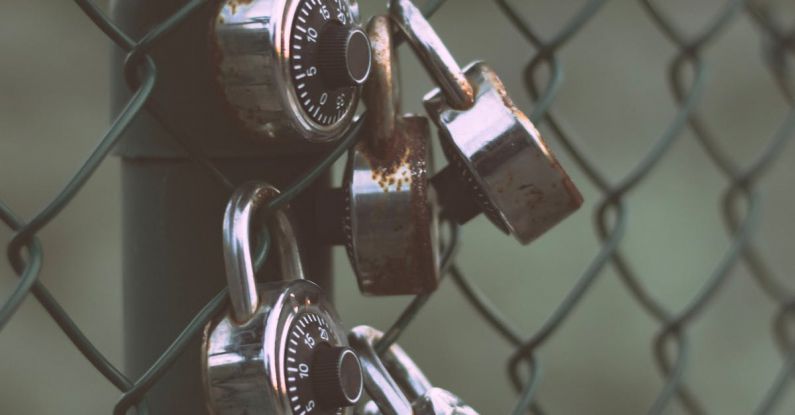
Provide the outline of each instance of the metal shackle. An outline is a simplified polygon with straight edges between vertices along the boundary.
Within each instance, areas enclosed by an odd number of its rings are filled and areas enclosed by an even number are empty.
[[[367,136],[370,149],[380,155],[386,151],[395,133],[401,108],[400,86],[397,51],[393,46],[393,40],[391,20],[388,16],[374,16],[368,24],[366,30],[370,42],[373,62],[369,78],[363,89],[363,101],[368,110],[367,127],[370,132]]]
[[[412,47],[422,63],[437,83],[451,106],[459,110],[467,109],[473,106],[475,101],[475,90],[454,58],[422,13],[410,0],[389,0],[389,7],[390,15]]]
[[[257,290],[251,244],[251,228],[258,211],[280,192],[274,187],[266,183],[258,182],[248,182],[237,188],[232,195],[225,211],[223,226],[224,257],[228,289],[231,302],[233,318],[239,322],[248,321],[255,313],[259,305],[259,296]],[[284,280],[304,279],[304,274],[295,233],[287,212],[281,209],[271,213],[268,226],[271,239],[274,243],[280,260],[281,276]]]
[[[380,358],[374,348],[375,343],[381,339],[384,334],[377,329],[363,325],[352,329],[348,336],[349,345],[358,353],[363,373],[365,389],[384,415],[404,415],[413,413],[411,405],[412,397],[417,398],[433,387],[419,368],[398,345],[394,344]],[[384,363],[391,362],[390,366],[399,370],[399,375],[396,379]]]
[[[363,325],[353,328],[349,334],[349,343],[359,356],[363,372],[365,388],[382,415],[433,415],[437,414],[456,415],[478,415],[475,411],[450,392],[433,386],[409,355],[398,344],[393,344],[379,357],[373,346],[382,338],[383,333],[371,327]],[[375,413],[371,404],[363,407],[365,413]]]

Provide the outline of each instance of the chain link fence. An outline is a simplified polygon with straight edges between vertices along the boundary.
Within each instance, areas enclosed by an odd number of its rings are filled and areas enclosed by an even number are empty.
[[[656,137],[630,169],[615,175],[612,166],[600,166],[586,149],[585,141],[556,106],[566,72],[560,57],[607,4],[605,0],[582,1],[569,16],[555,18],[563,23],[541,35],[534,26],[546,16],[526,13],[524,1],[495,0],[494,5],[527,43],[514,46],[530,59],[522,74],[533,107],[525,111],[544,131],[547,140],[560,148],[568,169],[589,182],[578,181],[579,186],[593,188],[597,198],[590,195],[595,233],[601,245],[559,302],[536,328],[527,332],[522,321],[512,321],[486,295],[455,261],[459,230],[451,226],[445,259],[446,284],[456,284],[465,299],[513,350],[508,359],[508,374],[519,397],[512,413],[550,413],[543,393],[537,393],[544,380],[540,353],[593,290],[597,281],[611,269],[642,311],[656,322],[650,350],[662,383],[655,397],[648,404],[648,413],[663,413],[674,408],[690,414],[709,413],[710,404],[701,400],[699,390],[688,381],[694,326],[716,301],[741,266],[765,294],[776,315],[769,333],[782,356],[780,370],[765,381],[765,391],[751,407],[758,414],[774,413],[786,396],[795,361],[795,347],[788,329],[795,298],[784,270],[778,270],[767,258],[757,233],[766,218],[762,206],[764,178],[784,152],[795,131],[791,58],[795,48],[795,26],[785,24],[781,10],[787,5],[761,1],[734,0],[715,3],[698,25],[688,24],[687,31],[680,26],[681,13],[669,13],[670,5],[651,1],[637,1],[653,26],[672,48],[666,74],[674,112],[665,128],[647,130]],[[101,10],[89,0],[75,0],[78,7],[118,47],[128,52],[124,75],[133,96],[79,170],[43,209],[31,218],[22,218],[11,209],[13,195],[2,195],[0,217],[13,234],[7,245],[8,262],[19,278],[12,290],[5,293],[0,313],[0,330],[8,324],[29,293],[39,302],[80,353],[121,393],[113,413],[124,414],[133,409],[147,414],[146,396],[200,332],[207,321],[226,306],[226,292],[219,292],[189,323],[145,374],[134,380],[113,364],[82,331],[40,279],[45,246],[37,237],[71,202],[101,164],[136,116],[146,110],[170,132],[175,144],[231,191],[233,184],[217,167],[162,117],[157,103],[149,99],[157,80],[157,62],[147,54],[191,15],[211,2],[207,0],[192,0],[140,39],[132,39],[113,24]],[[723,255],[715,261],[709,274],[698,279],[699,285],[674,308],[649,286],[644,269],[635,263],[628,243],[630,195],[648,184],[679,140],[693,140],[724,185],[717,195],[719,206],[711,215],[721,215],[727,235]],[[759,54],[748,59],[760,59],[787,111],[768,137],[747,137],[756,155],[739,160],[721,137],[722,129],[710,122],[703,98],[711,85],[707,74],[721,67],[708,54],[731,27],[741,21],[752,24],[759,37]],[[326,158],[269,205],[270,210],[285,205],[321,175],[357,141],[361,121],[327,154]],[[433,295],[416,297],[389,330],[381,347],[398,340]],[[429,1],[423,11],[434,14],[444,1]],[[464,238],[464,242],[476,246],[478,240]],[[677,8],[693,7],[688,3],[678,3]],[[749,112],[755,103],[747,102]],[[493,359],[487,353],[480,359]]]

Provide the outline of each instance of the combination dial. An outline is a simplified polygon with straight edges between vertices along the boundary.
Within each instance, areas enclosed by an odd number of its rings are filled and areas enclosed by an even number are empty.
[[[284,366],[289,401],[294,415],[319,414],[343,414],[344,408],[356,404],[362,394],[362,379],[361,370],[357,356],[350,348],[342,345],[323,316],[312,311],[297,315],[288,332]]]
[[[349,126],[354,115],[362,86],[369,74],[371,62],[370,44],[367,35],[359,26],[359,14],[357,0],[220,0],[220,8],[212,24],[210,58],[221,92],[225,111],[233,115],[233,121],[249,135],[280,140],[298,137],[314,142],[328,142],[340,137]]]
[[[354,103],[358,87],[365,82],[369,73],[371,60],[369,43],[366,33],[355,24],[353,14],[348,3],[342,0],[300,0],[296,6],[290,32],[290,70],[294,92],[301,108],[312,121],[323,126],[332,125],[342,119]]]

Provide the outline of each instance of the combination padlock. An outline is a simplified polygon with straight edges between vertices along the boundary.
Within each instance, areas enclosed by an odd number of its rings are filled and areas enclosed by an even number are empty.
[[[462,71],[431,26],[410,0],[390,0],[390,14],[439,87],[423,97],[426,110],[437,126],[444,151],[451,164],[433,179],[443,211],[459,222],[464,222],[481,211],[502,230],[513,235],[523,244],[531,242],[579,208],[582,203],[581,195],[531,122],[513,103],[496,73],[484,62],[474,62]],[[467,210],[466,206],[478,206],[474,209]]]
[[[358,326],[351,330],[348,340],[351,346],[359,355],[364,377],[364,383],[367,393],[372,400],[359,406],[356,413],[360,415],[477,415],[477,412],[450,392],[433,386],[420,369],[398,344],[391,345],[386,351],[379,356],[373,347],[384,334],[370,326]]]
[[[315,142],[327,142],[338,137],[348,128],[355,113],[361,86],[368,77],[371,59],[367,36],[359,26],[359,12],[356,0],[221,0],[210,30],[210,47],[212,63],[222,98],[232,117],[242,129],[251,135],[269,138],[301,138]]]
[[[236,190],[226,209],[223,228],[225,261],[231,306],[228,312],[208,324],[204,332],[202,359],[205,387],[210,412],[216,414],[254,414],[305,415],[310,413],[329,414],[350,414],[362,393],[362,375],[359,361],[354,351],[347,346],[346,334],[336,313],[319,286],[304,279],[299,250],[289,218],[284,210],[273,213],[269,229],[279,257],[282,281],[256,285],[249,236],[252,221],[257,210],[279,192],[267,184],[249,183]]]
[[[344,188],[345,198],[344,232],[346,246],[361,292],[370,295],[393,295],[426,293],[437,289],[439,278],[438,228],[436,197],[429,183],[431,164],[429,123],[425,117],[414,115],[400,115],[400,103],[396,52],[392,43],[392,28],[389,17],[377,16],[370,21],[367,29],[373,52],[372,73],[365,87],[364,97],[367,113],[364,138],[350,151]]]

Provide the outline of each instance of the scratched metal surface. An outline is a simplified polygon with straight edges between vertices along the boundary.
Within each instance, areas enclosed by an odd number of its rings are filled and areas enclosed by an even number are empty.
[[[793,288],[793,166],[795,149],[788,145],[795,127],[791,86],[794,8],[790,2],[690,1],[510,1],[533,32],[518,30],[493,1],[459,0],[446,4],[430,19],[461,63],[482,57],[502,75],[518,106],[532,116],[587,200],[580,212],[529,247],[521,247],[481,218],[463,227],[456,262],[437,293],[430,297],[398,340],[436,384],[454,391],[483,413],[521,413],[527,404],[537,413],[793,413],[795,402],[788,380],[792,363],[786,332]],[[10,261],[0,261],[0,299],[7,305],[33,289],[19,307],[0,307],[0,410],[4,413],[109,413],[125,390],[129,399],[118,407],[135,403],[146,389],[96,361],[104,376],[74,346],[40,304],[54,307],[41,287],[45,286],[99,352],[121,367],[119,162],[111,157],[102,163],[75,197],[36,233],[46,258],[40,272],[19,280]],[[11,223],[10,208],[21,221],[30,222],[76,172],[108,126],[108,40],[73,3],[37,1],[0,3],[0,197],[3,221]],[[361,298],[341,248],[336,251],[337,306],[349,325],[365,323],[387,330],[408,303],[409,298]],[[421,113],[420,98],[432,85],[406,47],[401,48],[405,108]],[[468,282],[482,291],[506,319],[486,322],[459,288]],[[525,399],[520,402],[506,373],[506,362],[515,355]],[[528,91],[522,75],[531,60],[538,93]],[[0,228],[3,244],[10,244],[20,223]],[[363,1],[363,16],[373,15],[382,2]],[[18,271],[36,264],[23,249]],[[539,369],[531,380],[524,361],[531,356]],[[654,360],[660,351],[668,351],[662,366]],[[23,285],[36,276],[43,285]]]

